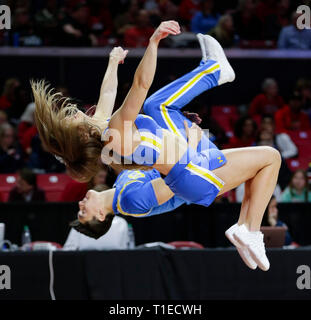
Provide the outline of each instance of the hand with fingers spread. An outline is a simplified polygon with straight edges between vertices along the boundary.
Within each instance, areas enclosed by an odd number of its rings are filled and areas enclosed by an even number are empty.
[[[165,38],[169,35],[177,35],[181,33],[179,23],[173,20],[169,20],[171,21],[166,21],[161,23],[158,28],[157,28],[153,34],[150,39],[150,41],[153,41],[157,43],[161,40]]]
[[[115,59],[119,64],[123,64],[126,57],[128,53],[128,50],[124,50],[123,48],[119,46],[120,47],[114,47],[112,51],[110,53],[110,57],[111,59]]]

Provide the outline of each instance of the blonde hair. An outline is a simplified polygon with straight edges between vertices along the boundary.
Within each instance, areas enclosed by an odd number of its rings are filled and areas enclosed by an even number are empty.
[[[39,81],[31,81],[31,86],[35,102],[35,110],[34,115],[36,124],[44,149],[53,154],[62,158],[71,176],[75,179],[82,182],[88,182],[102,167],[100,156],[102,148],[101,135],[100,129],[86,119],[78,123],[66,121],[66,118],[75,114],[78,110],[77,106],[71,102],[71,99],[63,97],[61,93],[56,92],[52,89],[49,89],[50,85],[43,80]]]
[[[101,129],[91,118],[87,117],[79,123],[69,122],[64,119],[75,114],[78,110],[77,106],[71,102],[71,99],[63,97],[61,93],[57,92],[53,89],[49,89],[50,85],[43,80],[39,81],[31,81],[31,86],[35,102],[35,110],[34,115],[36,124],[43,146],[45,150],[57,156],[62,158],[68,170],[68,173],[76,180],[83,182],[88,182],[96,175],[98,171],[104,167],[101,161],[101,154],[104,143],[101,139]],[[128,165],[111,163],[109,166],[118,171],[125,169],[131,170],[138,169],[151,169],[151,167],[142,166],[133,164]]]

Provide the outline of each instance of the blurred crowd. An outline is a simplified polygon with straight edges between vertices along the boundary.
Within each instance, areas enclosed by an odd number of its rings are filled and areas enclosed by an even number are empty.
[[[311,5],[311,0],[232,0],[228,1],[222,0],[83,0],[8,0],[4,3],[10,6],[12,13],[12,30],[0,30],[0,45],[13,46],[64,46],[68,47],[105,46],[145,47],[151,34],[161,21],[174,19],[180,23],[183,33],[175,37],[170,37],[163,42],[163,46],[176,48],[196,46],[195,33],[211,34],[226,48],[234,47],[251,48],[311,49],[311,29],[305,29],[301,30],[296,27],[296,22],[299,15],[295,12],[299,4]]]
[[[203,104],[194,103],[187,106],[188,111],[197,112],[202,120],[201,127],[209,129],[210,137],[220,149],[254,146],[272,146],[279,150],[283,159],[277,187],[274,193],[277,201],[311,201],[311,195],[309,191],[307,173],[307,165],[296,171],[288,166],[288,160],[304,156],[296,145],[295,134],[310,135],[306,140],[310,142],[311,132],[311,80],[304,78],[298,80],[288,98],[284,99],[279,92],[277,80],[269,78],[263,80],[261,91],[258,87],[258,94],[252,100],[241,106],[234,106],[236,113],[232,119],[232,130],[228,130],[223,122],[225,116],[217,117],[217,113],[213,114],[213,110],[218,110],[216,106],[208,107]],[[19,173],[16,185],[9,197],[9,201],[41,201],[45,199],[44,194],[36,186],[34,175],[40,173],[65,173],[65,166],[52,155],[44,151],[34,121],[34,114],[35,104],[30,100],[30,96],[17,78],[11,78],[6,80],[0,96],[0,174]],[[98,187],[107,188],[112,186],[116,175],[111,171],[103,170],[89,183],[82,184],[73,181],[68,184],[60,197],[60,201],[77,201],[82,199],[88,189]],[[226,195],[218,201],[242,201],[244,190],[243,184],[235,190],[234,195],[230,193]],[[64,96],[70,96],[67,88],[58,86],[56,90],[62,92]],[[311,165],[311,144],[307,142],[306,146],[308,158]],[[87,112],[89,106],[82,103],[79,107]]]

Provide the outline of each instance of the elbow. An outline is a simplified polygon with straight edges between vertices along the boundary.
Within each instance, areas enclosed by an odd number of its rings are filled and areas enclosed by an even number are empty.
[[[136,77],[135,75],[133,83],[134,86],[148,91],[152,84],[152,81],[148,80],[148,79],[142,76],[138,76]]]

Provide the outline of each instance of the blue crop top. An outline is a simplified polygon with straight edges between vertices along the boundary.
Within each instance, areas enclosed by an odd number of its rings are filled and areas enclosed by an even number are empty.
[[[113,200],[113,210],[115,214],[129,215],[137,217],[146,217],[172,211],[186,202],[184,200],[176,196],[173,197],[169,200],[161,205],[159,205],[152,185],[153,180],[161,177],[160,173],[155,168],[147,171],[137,170],[123,170],[118,176],[114,186],[116,188]]]
[[[155,164],[159,157],[162,145],[163,129],[149,116],[139,114],[135,120],[135,124],[139,132],[141,141],[137,148],[134,151],[132,155],[126,156],[118,156],[124,160],[120,161],[124,164],[132,164],[134,163],[140,165],[151,166]]]

